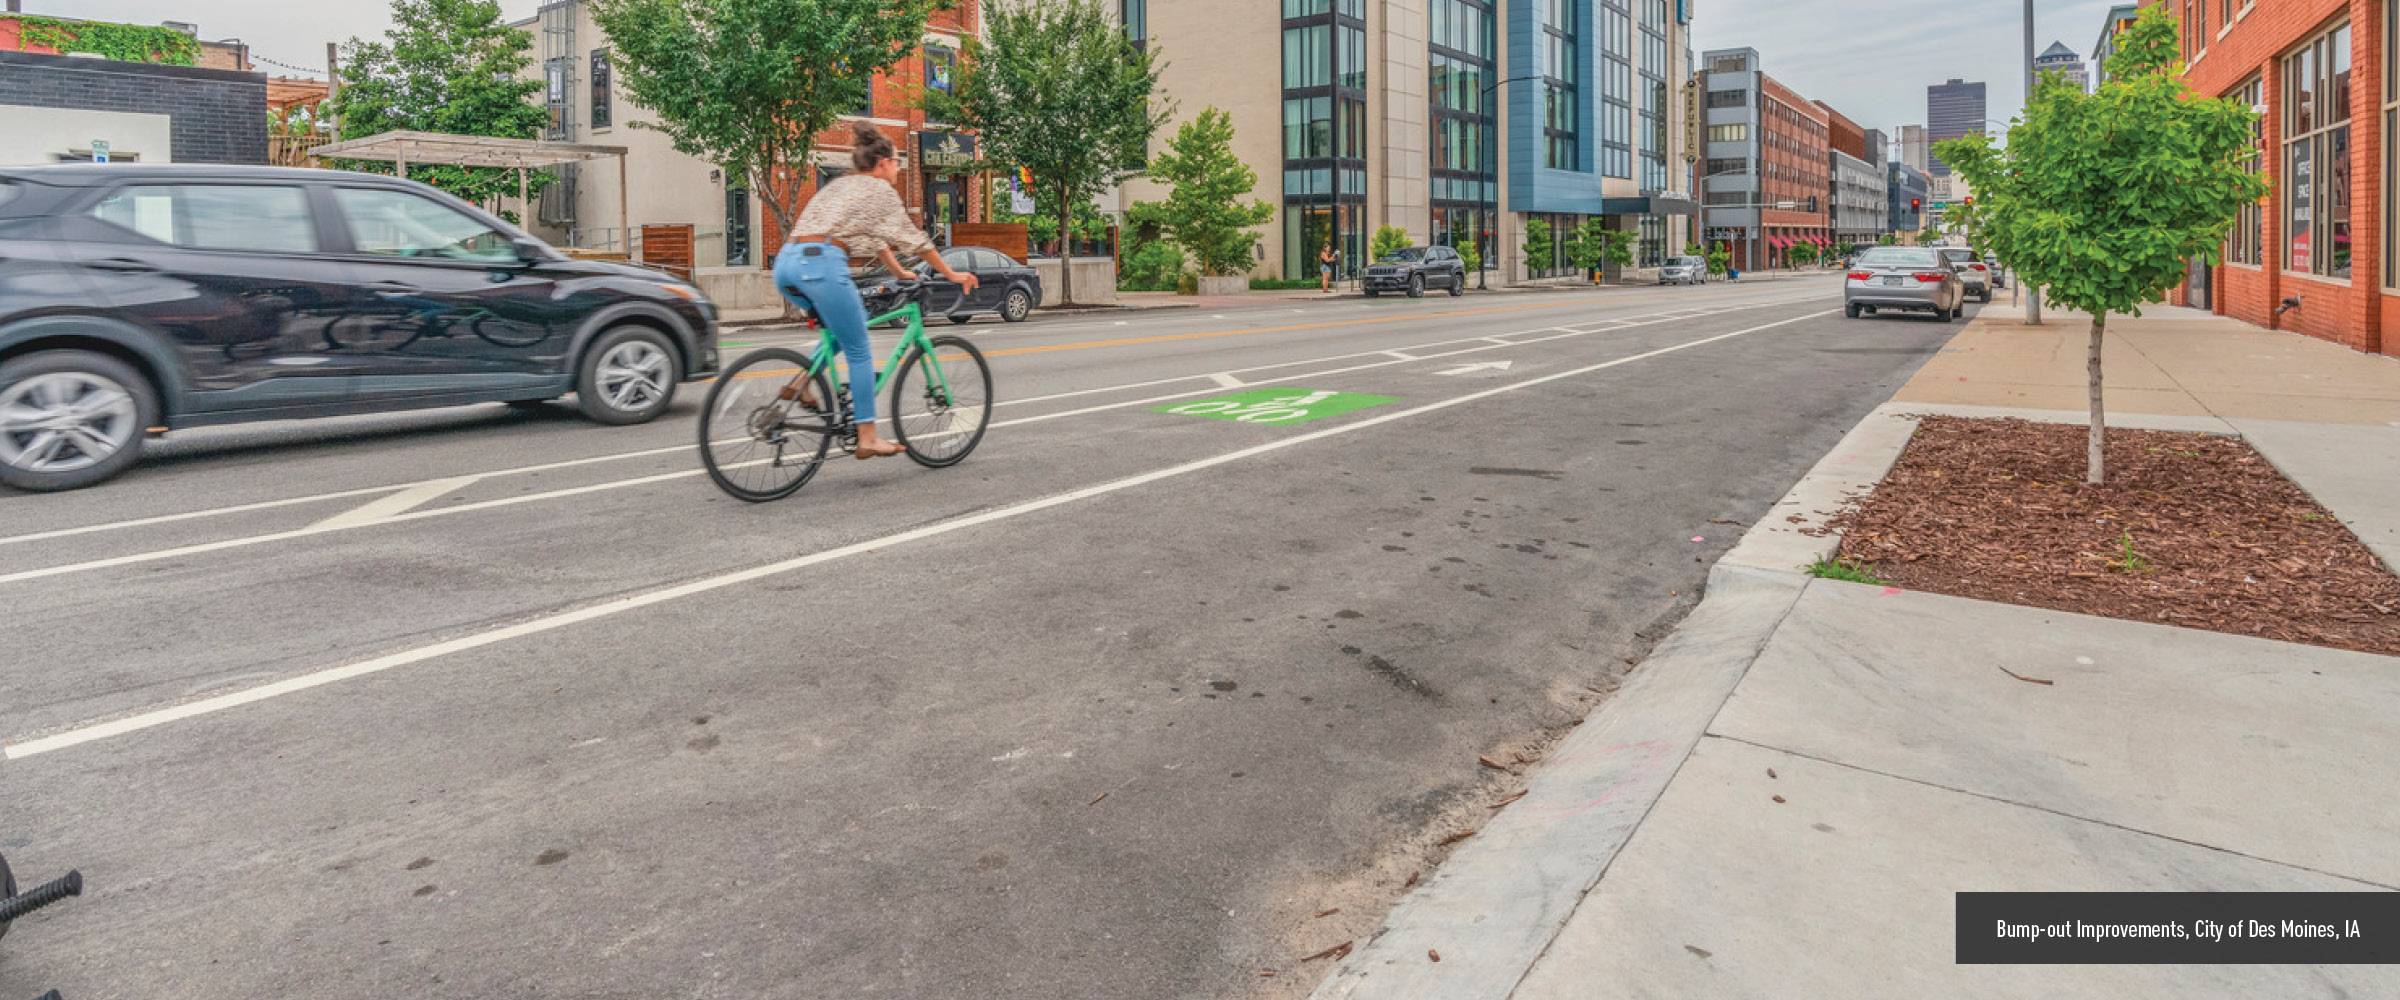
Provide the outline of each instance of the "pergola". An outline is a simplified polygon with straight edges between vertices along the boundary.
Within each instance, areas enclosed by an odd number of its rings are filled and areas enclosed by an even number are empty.
[[[528,202],[525,170],[614,157],[618,163],[620,223],[626,234],[624,250],[631,251],[631,227],[627,196],[626,147],[411,131],[393,131],[316,147],[308,152],[317,157],[394,163],[402,177],[411,164],[436,164],[472,167],[514,169],[518,172],[520,206]]]

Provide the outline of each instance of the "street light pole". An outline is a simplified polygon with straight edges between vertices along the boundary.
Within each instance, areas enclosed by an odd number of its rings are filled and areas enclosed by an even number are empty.
[[[2024,64],[2025,96],[2028,105],[2032,98],[2036,81],[2034,68],[2035,46],[2034,0],[2024,0],[2023,10]],[[2042,324],[2040,288],[2026,288],[2027,302],[2027,320],[2030,325],[2038,326]]]
[[[1498,153],[1497,105],[1485,116],[1485,127],[1490,130],[1488,139],[1483,143],[1482,155],[1492,174],[1488,195],[1478,199],[1487,205],[1481,227],[1488,227],[1495,243],[1498,235],[1497,173]],[[1480,90],[1479,105],[1488,103],[1498,89],[1509,83],[1540,79],[1539,73],[1498,79]],[[1488,273],[1491,252],[1498,247],[1485,249],[1479,235],[1478,272],[1478,290],[1488,290]]]

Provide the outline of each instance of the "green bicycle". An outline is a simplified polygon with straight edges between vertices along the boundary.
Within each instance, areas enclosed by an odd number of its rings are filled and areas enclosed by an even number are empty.
[[[847,451],[856,447],[857,431],[846,386],[837,389],[832,373],[839,343],[811,317],[807,325],[821,330],[820,342],[810,356],[784,347],[754,350],[725,368],[708,392],[699,424],[699,447],[709,476],[726,493],[750,503],[778,500],[797,491],[815,475],[837,442]],[[989,423],[993,392],[990,366],[975,345],[958,335],[927,336],[923,323],[924,283],[895,281],[868,295],[870,329],[903,320],[906,332],[874,381],[877,393],[890,387],[894,436],[912,460],[928,468],[950,467],[964,460],[980,442]]]

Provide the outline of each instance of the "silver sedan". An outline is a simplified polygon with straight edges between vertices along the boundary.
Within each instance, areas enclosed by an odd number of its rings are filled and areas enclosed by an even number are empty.
[[[1850,264],[1843,293],[1847,315],[1853,319],[1885,310],[1931,311],[1939,322],[1948,322],[1963,314],[1966,292],[1962,279],[1933,248],[1889,246],[1866,249]]]

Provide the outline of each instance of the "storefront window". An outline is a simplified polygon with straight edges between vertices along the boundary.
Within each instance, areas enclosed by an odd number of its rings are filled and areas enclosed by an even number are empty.
[[[2263,263],[2262,247],[2264,211],[2260,202],[2251,202],[2241,209],[2227,242],[2226,260],[2233,263],[2255,265]],[[2263,117],[2258,123],[2246,165],[2248,172],[2255,175],[2263,169],[2263,150],[2266,144],[2266,122]],[[2246,106],[2254,107],[2263,101],[2263,81],[2254,78],[2231,95]]]
[[[2346,23],[2310,40],[2284,61],[2285,103],[2283,112],[2284,218],[2284,263],[2290,271],[2344,279],[2351,277],[2352,237],[2350,221],[2350,27]]]

